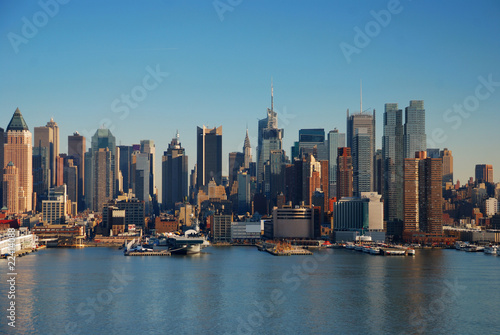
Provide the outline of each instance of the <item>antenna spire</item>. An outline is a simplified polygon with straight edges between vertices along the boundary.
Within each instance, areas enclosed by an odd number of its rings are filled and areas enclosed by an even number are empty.
[[[273,111],[273,79],[271,76],[271,111]]]
[[[362,81],[360,78],[360,113],[363,113],[362,104]]]

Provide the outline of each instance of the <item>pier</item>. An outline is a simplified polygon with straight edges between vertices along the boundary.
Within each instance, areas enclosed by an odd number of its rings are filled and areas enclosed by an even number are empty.
[[[123,254],[126,256],[171,256],[171,252],[170,252],[166,250],[160,250],[162,251],[157,251],[139,252],[127,252]]]

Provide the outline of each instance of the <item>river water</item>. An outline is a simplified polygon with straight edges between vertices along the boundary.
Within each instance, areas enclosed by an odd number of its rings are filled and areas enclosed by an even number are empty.
[[[2,314],[0,333],[16,334],[291,334],[491,334],[500,332],[500,257],[449,250],[418,250],[415,257],[377,256],[341,249],[315,251],[313,256],[276,257],[252,247],[209,247],[202,254],[191,256],[152,257],[124,257],[121,251],[113,248],[47,249],[17,259],[15,329],[7,325],[8,291],[7,260],[0,260],[0,298]]]

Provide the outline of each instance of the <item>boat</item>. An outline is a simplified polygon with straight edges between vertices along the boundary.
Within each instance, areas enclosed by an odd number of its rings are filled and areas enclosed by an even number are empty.
[[[186,231],[183,235],[170,234],[167,237],[168,250],[173,254],[195,254],[200,253],[202,249],[210,245],[205,236],[195,230],[191,229]]]
[[[362,249],[362,251],[366,253],[370,253],[370,251],[371,247],[369,246],[364,246]]]
[[[485,254],[494,255],[498,255],[498,252],[500,249],[498,246],[494,245],[490,245],[484,248],[484,252]]]
[[[468,243],[460,241],[456,241],[455,244],[455,249],[458,250],[464,250],[468,245]]]
[[[416,255],[415,254],[415,249],[411,248],[407,248],[406,250],[406,254],[412,256]]]
[[[370,254],[375,255],[380,255],[381,253],[381,249],[378,247],[374,247],[370,249]]]
[[[406,250],[402,249],[385,249],[384,254],[387,255],[404,255],[406,254]]]
[[[472,244],[470,245],[468,245],[463,249],[467,252],[480,252],[484,250],[484,247],[479,246]]]
[[[354,250],[355,246],[352,242],[348,242],[345,246],[345,248],[350,250]]]

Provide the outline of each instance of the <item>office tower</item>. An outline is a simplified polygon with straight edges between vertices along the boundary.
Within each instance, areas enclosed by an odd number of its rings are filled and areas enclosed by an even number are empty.
[[[56,162],[59,155],[59,129],[56,123],[51,119],[46,126],[36,127],[34,129],[34,147],[45,147],[49,155],[50,167],[49,166],[50,178],[50,182],[51,186],[55,185],[57,181],[57,166]]]
[[[18,170],[19,193],[23,195],[19,198],[25,199],[17,210],[20,212],[32,211],[33,182],[32,169],[32,135],[19,109],[16,109],[4,135],[5,142],[4,147],[4,162],[12,162]]]
[[[353,170],[352,163],[351,148],[347,147],[338,148],[337,164],[337,199],[339,200],[344,197],[353,197]]]
[[[135,151],[132,156],[133,160],[135,179],[134,187],[133,191],[137,198],[145,202],[146,211],[149,215],[150,203],[150,184],[151,154]]]
[[[90,148],[84,155],[84,167],[85,171],[84,178],[84,186],[85,190],[84,201],[84,207],[81,209],[89,209],[93,208],[93,177],[92,179],[93,171],[93,166],[92,151]]]
[[[229,188],[230,190],[232,186],[235,181],[237,181],[237,175],[241,168],[243,168],[245,163],[245,157],[244,153],[240,152],[232,152],[230,153],[229,154],[229,161],[228,159],[229,167]]]
[[[85,170],[84,157],[86,149],[86,141],[85,137],[81,135],[77,132],[74,132],[73,135],[68,136],[68,156],[72,156],[74,166],[76,166],[78,171],[78,208],[84,208],[85,184]]]
[[[155,145],[153,140],[142,140],[140,141],[141,151],[143,153],[145,153],[150,155],[150,169],[148,177],[149,177],[149,193],[151,197],[154,197],[156,193],[155,191],[156,185],[156,175],[155,170],[156,172],[155,166],[156,158],[155,160],[156,155],[155,152],[156,152]]]
[[[352,152],[353,174],[353,191],[355,195],[360,196],[361,192],[371,192],[373,188],[373,180],[374,170],[373,165],[374,157],[372,152],[371,141],[367,128],[357,128],[355,131],[355,135],[352,142]]]
[[[55,186],[62,186],[64,182],[64,163],[67,156],[66,154],[60,154],[60,155],[56,157],[56,165],[55,163],[56,177]]]
[[[377,149],[375,153],[374,162],[374,186],[375,184],[374,192],[379,193],[377,194],[383,195],[384,193],[384,174],[382,150],[381,149]]]
[[[179,141],[179,134],[174,138],[173,138],[162,158],[162,198],[163,208],[166,210],[174,208],[176,202],[184,202],[186,197],[188,196],[188,157],[185,153],[185,149],[181,145]]]
[[[475,176],[476,184],[483,183],[493,183],[493,167],[492,165],[484,164],[480,164],[475,166]]]
[[[424,100],[411,100],[409,106],[405,108],[405,114],[404,135],[403,139],[404,147],[404,158],[414,158],[415,152],[426,151],[427,147],[426,143],[425,122],[425,117]]]
[[[190,173],[190,177],[189,190],[190,203],[194,203],[195,201],[196,194],[197,188],[197,165],[196,163]]]
[[[383,181],[384,207],[384,216],[387,221],[403,220],[403,141],[403,133],[402,112],[397,103],[385,103],[383,135],[382,144],[382,155],[384,175]]]
[[[53,149],[53,154],[54,164],[56,159],[58,156],[59,158],[60,150],[59,129],[59,128],[56,122],[55,123],[52,117],[48,123],[47,121],[46,127],[50,128],[52,129],[52,133],[53,139],[52,137]],[[53,175],[57,173],[58,172],[57,168],[59,167],[57,165],[54,170],[56,171],[52,171]],[[54,183],[55,179],[53,179]]]
[[[103,204],[113,199],[113,192],[114,178],[112,161],[114,156],[111,150],[107,148],[100,148],[92,153],[93,171],[92,177],[93,183],[93,210],[95,211],[102,212]]]
[[[203,186],[208,185],[209,181],[213,179],[219,186],[222,182],[222,127],[207,128],[204,126],[201,128],[197,126],[197,188],[199,189]]]
[[[33,153],[32,158],[33,187],[33,191],[37,196],[37,203],[32,205],[37,211],[41,211],[41,200],[46,199],[50,186],[50,158],[46,147],[40,147],[33,147],[32,150]]]
[[[267,114],[266,118],[259,120],[258,125],[257,169],[257,182],[259,191],[263,193],[264,175],[264,166],[270,157],[271,150],[282,150],[282,141],[284,134],[284,129],[278,129],[278,118],[277,114],[274,110],[273,97],[273,86],[271,86],[271,108],[267,108]]]
[[[5,166],[4,163],[4,129],[0,127],[0,181],[3,181],[3,170]],[[3,193],[2,188],[3,188],[2,184],[4,184],[0,182],[0,203],[3,203]]]
[[[96,171],[95,166],[95,156],[97,152],[101,149],[108,149],[111,157],[111,173],[109,176],[113,179],[105,183],[111,185],[112,189],[111,194],[112,198],[116,193],[115,189],[116,183],[116,162],[115,158],[116,154],[116,140],[109,129],[102,128],[95,131],[97,132],[92,136],[90,152],[91,152],[92,162],[91,172],[90,179],[91,177],[90,183],[91,187],[95,187],[94,172]],[[95,198],[96,194],[95,190],[89,190],[94,198]],[[93,201],[95,204],[95,199]]]
[[[122,175],[123,182],[122,185],[122,191],[127,194],[132,187],[131,180],[132,180],[131,175],[131,158],[133,151],[133,146],[128,146],[122,145],[117,147],[119,152],[119,169]]]
[[[250,164],[252,161],[252,154],[250,141],[248,133],[248,129],[247,128],[245,138],[243,150],[244,156],[244,167],[245,169],[249,169],[250,168]]]
[[[284,150],[271,150],[269,160],[265,167],[265,182],[264,193],[270,201],[271,208],[277,204],[277,199],[278,195],[284,191],[285,185],[285,170],[286,156]]]
[[[11,161],[9,162],[3,171],[2,187],[3,193],[3,201],[2,206],[6,207],[9,213],[13,214],[17,214],[19,211],[19,177],[18,170]]]
[[[314,154],[317,160],[324,160],[328,159],[328,155],[327,146],[325,146],[325,132],[323,128],[319,129],[299,129],[299,141],[295,142],[294,147],[292,147],[292,159],[301,158],[308,154]]]
[[[362,189],[358,192],[370,192],[374,187],[374,180],[373,176],[374,172],[374,166],[373,162],[375,153],[376,137],[376,114],[374,109],[372,114],[363,112],[355,114],[349,115],[349,110],[347,110],[347,147],[351,147],[351,153],[353,160],[353,166],[355,157],[362,157],[364,164],[371,166],[371,171],[369,172],[369,176],[363,176]],[[354,140],[358,129],[366,129],[361,131],[362,136],[367,136],[369,141],[369,151],[361,155],[357,153],[354,147]],[[370,188],[366,189],[363,183],[369,178],[371,182]],[[364,143],[360,148],[366,151],[365,147],[367,139],[360,139]]]
[[[338,148],[345,147],[345,133],[339,133],[336,128],[328,133],[328,150],[329,172],[329,184],[330,182],[329,193],[330,197],[337,197],[337,162]]]
[[[404,161],[404,231],[418,231],[426,233],[433,236],[442,236],[442,162],[441,158],[428,158],[426,151],[416,152],[415,158],[406,158]]]
[[[78,201],[78,196],[79,192],[78,185],[79,187],[78,180],[79,180],[78,167],[74,163],[74,158],[67,157],[64,162],[63,175],[63,181],[67,188],[67,198],[77,205]]]
[[[237,193],[238,205],[238,215],[244,215],[248,212],[251,213],[251,178],[248,173],[244,171],[240,171],[237,175],[238,189]]]
[[[449,182],[453,184],[453,160],[452,151],[446,148],[440,152],[440,156],[442,160],[443,168],[443,186],[445,186]]]
[[[426,151],[427,157],[430,158],[440,158],[440,150],[435,148],[428,148]]]

